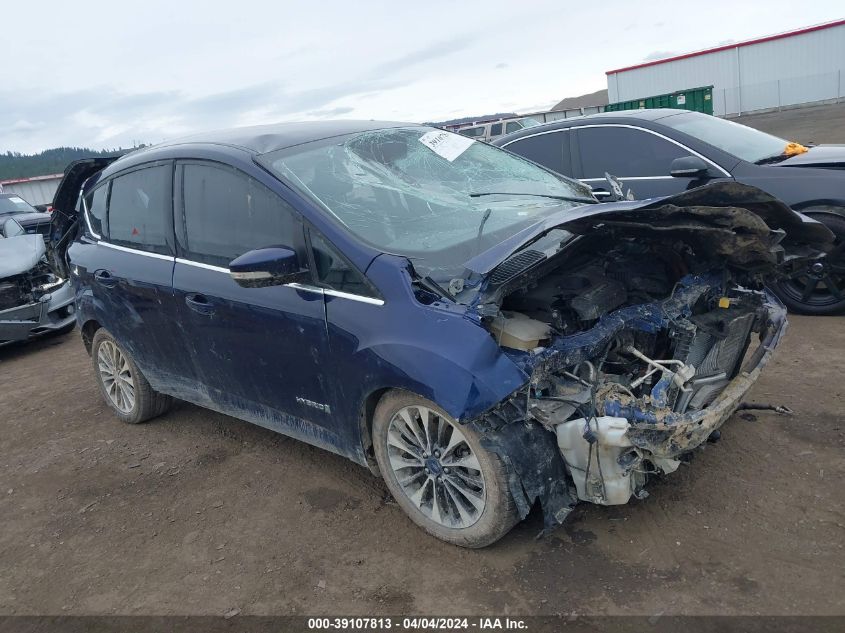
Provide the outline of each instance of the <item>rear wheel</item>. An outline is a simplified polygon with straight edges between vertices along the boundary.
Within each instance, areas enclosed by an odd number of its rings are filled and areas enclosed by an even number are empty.
[[[459,424],[433,403],[409,392],[393,391],[383,397],[376,409],[373,424],[373,443],[380,470],[390,491],[399,505],[415,523],[437,538],[456,545],[475,548],[491,544],[508,532],[518,519],[515,505],[508,489],[506,471],[499,457],[483,448],[477,434],[469,427]]]
[[[162,414],[169,409],[172,403],[172,398],[154,391],[127,352],[119,345],[108,331],[101,328],[95,333],[92,343],[92,358],[97,382],[106,402],[118,418],[125,422],[134,424],[143,422]]]
[[[816,261],[812,261],[791,271],[788,277],[778,282],[774,288],[777,295],[790,310],[796,313],[814,315],[834,315],[845,311],[845,216],[829,211],[815,211],[811,209],[801,212],[826,225],[834,234],[836,238],[833,249],[826,257]]]

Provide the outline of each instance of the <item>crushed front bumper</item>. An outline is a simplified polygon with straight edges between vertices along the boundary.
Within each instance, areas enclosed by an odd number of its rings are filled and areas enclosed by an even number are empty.
[[[777,298],[767,292],[768,305],[768,319],[758,347],[746,364],[748,369],[739,373],[707,408],[681,414],[651,410],[615,399],[608,399],[603,404],[604,415],[626,418],[630,425],[627,435],[633,445],[663,459],[673,459],[699,446],[735,412],[750,389],[758,379],[763,368],[768,364],[773,352],[787,328],[786,309]]]
[[[75,321],[74,298],[73,288],[69,282],[65,283],[45,295],[38,301],[0,311],[0,345],[29,339],[50,332],[60,330],[69,326]]]
[[[681,457],[702,445],[735,412],[769,360],[787,327],[786,310],[774,296],[767,295],[767,318],[761,329],[759,345],[745,365],[747,369],[737,374],[706,407],[682,413],[656,406],[647,399],[638,400],[623,394],[615,394],[596,403],[597,418],[560,421],[546,420],[555,430],[560,449],[580,499],[603,505],[626,504],[632,496],[641,497],[647,495],[643,489],[648,473],[671,473],[679,467]]]
[[[522,389],[475,422],[478,432],[484,436],[487,448],[498,454],[506,464],[509,475],[509,487],[523,519],[535,501],[541,502],[547,530],[563,521],[579,499],[603,505],[625,504],[633,496],[642,497],[647,472],[671,473],[680,465],[679,458],[700,446],[736,411],[770,359],[787,328],[786,309],[768,290],[765,294],[765,319],[760,323],[759,344],[744,363],[744,367],[706,407],[681,413],[648,405],[642,400],[627,399],[618,392],[596,402],[596,416],[588,429],[586,419],[571,419],[571,410],[556,415],[553,409],[540,411],[526,389]],[[596,327],[600,337],[589,334],[577,335],[578,345],[557,350],[570,363],[592,358],[615,332],[629,324],[630,320],[614,317]],[[656,310],[649,310],[647,315],[656,326],[664,317]],[[584,437],[586,431],[592,431],[597,441],[591,444]],[[627,311],[638,319],[644,311],[635,308]],[[694,302],[703,286],[685,301]],[[550,365],[556,365],[554,356],[549,356]],[[525,355],[515,357],[525,362]]]

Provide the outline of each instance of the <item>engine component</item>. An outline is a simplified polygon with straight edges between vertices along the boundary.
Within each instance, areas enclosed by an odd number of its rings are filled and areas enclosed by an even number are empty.
[[[589,321],[597,319],[603,314],[625,303],[627,299],[626,287],[620,282],[608,277],[590,278],[591,287],[571,300],[570,305],[582,320]]]
[[[580,499],[603,505],[618,505],[627,503],[630,498],[644,483],[644,475],[632,467],[641,461],[636,455],[626,434],[630,424],[624,418],[604,416],[591,419],[588,427],[587,419],[579,418],[555,425],[559,447],[569,468]],[[623,459],[624,465],[620,464],[620,457],[627,452],[634,452],[634,460]],[[591,444],[585,438],[585,429],[590,431]]]
[[[499,345],[519,350],[528,351],[539,346],[540,341],[548,337],[550,328],[547,324],[533,319],[523,314],[517,312],[503,311],[494,319],[489,328]]]

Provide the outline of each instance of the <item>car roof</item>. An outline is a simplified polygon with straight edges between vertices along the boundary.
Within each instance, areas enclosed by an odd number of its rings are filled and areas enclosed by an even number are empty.
[[[131,153],[133,157],[143,154],[154,154],[156,150],[177,146],[198,144],[227,146],[238,148],[257,154],[261,154],[323,139],[371,130],[399,127],[418,124],[385,121],[333,120],[328,121],[290,122],[225,129],[198,133],[166,141]]]
[[[493,141],[494,145],[502,145],[523,136],[530,136],[545,131],[568,128],[595,122],[610,123],[630,123],[634,121],[657,121],[674,115],[693,113],[693,111],[681,109],[659,108],[655,109],[642,109],[605,112],[557,120],[526,128],[498,138]]]

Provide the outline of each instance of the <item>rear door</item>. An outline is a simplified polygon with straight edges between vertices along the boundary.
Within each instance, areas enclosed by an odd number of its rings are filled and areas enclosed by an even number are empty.
[[[172,292],[172,277],[175,258],[172,211],[173,161],[162,161],[141,166],[122,173],[99,184],[82,199],[82,207],[87,235],[70,249],[70,260],[83,293],[90,294],[96,319],[113,334],[120,344],[128,351],[154,388],[169,392],[175,382],[191,378],[192,368],[186,361],[179,337],[174,336],[174,324],[178,316]]]
[[[355,454],[350,447],[354,430],[341,427],[332,413],[334,407],[332,386],[328,380],[328,350],[323,289],[315,285],[293,285],[243,289],[229,276],[228,263],[247,251],[270,246],[284,246],[295,249],[303,266],[309,263],[301,217],[286,201],[256,179],[227,165],[208,161],[182,161],[177,167],[177,256],[174,274],[174,286],[190,356],[201,379],[203,404],[343,454]]]
[[[579,126],[576,130],[576,149],[573,159],[574,170],[578,178],[592,186],[596,196],[601,200],[610,196],[605,178],[605,172],[615,176],[622,182],[624,193],[630,189],[635,199],[642,199],[676,194],[711,181],[697,178],[677,178],[670,175],[671,162],[677,158],[699,154],[670,139],[643,128],[617,124]]]

